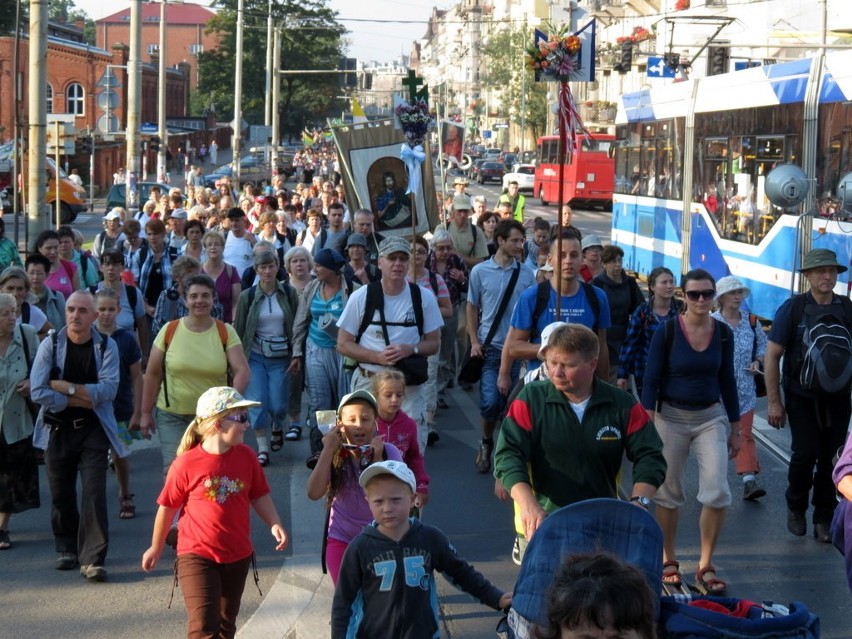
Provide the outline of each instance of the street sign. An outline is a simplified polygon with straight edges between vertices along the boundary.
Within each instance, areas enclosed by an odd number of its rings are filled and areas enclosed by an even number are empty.
[[[159,130],[157,125],[149,122],[145,122],[140,128],[140,133],[154,134],[158,133]]]
[[[509,128],[509,127],[508,123],[495,123],[492,128],[499,129],[505,129]]]
[[[119,123],[118,118],[111,114],[108,116],[104,113],[97,118],[96,127],[102,133],[116,133],[119,129]]]
[[[75,124],[75,116],[68,114],[47,114],[46,139],[46,149],[48,153],[52,155],[56,153],[58,148],[58,152],[63,155],[73,155],[75,148],[76,129]]]
[[[101,76],[96,85],[99,88],[122,88],[121,82],[118,79],[112,68],[108,67]]]
[[[117,108],[119,104],[119,96],[115,91],[109,90],[105,90],[97,94],[96,100],[98,108],[102,110],[112,109],[113,110]]]
[[[664,57],[660,56],[649,56],[647,60],[647,76],[653,78],[676,78],[675,70],[666,65]]]

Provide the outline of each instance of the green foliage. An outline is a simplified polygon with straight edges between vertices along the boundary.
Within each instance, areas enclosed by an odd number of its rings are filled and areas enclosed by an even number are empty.
[[[532,36],[532,29],[515,28],[511,26],[490,35],[482,53],[487,60],[487,72],[482,75],[483,84],[501,88],[502,102],[511,121],[519,125],[524,124],[534,139],[545,133],[547,121],[547,101],[548,83],[535,81],[532,72],[525,68],[524,51]]]
[[[272,5],[274,24],[284,25],[281,40],[281,69],[337,69],[345,29],[336,20],[336,13],[327,7],[327,0],[283,0]],[[199,56],[199,94],[204,98],[193,103],[193,112],[198,102],[214,106],[220,121],[233,118],[234,67],[236,36],[237,0],[216,0],[217,15],[208,23],[208,32],[216,34],[221,42],[216,50],[206,51]],[[281,137],[298,134],[305,126],[324,123],[324,118],[340,110],[337,75],[303,75],[281,75]],[[262,123],[264,119],[267,21],[268,5],[267,0],[245,0],[242,60],[243,67],[242,104],[243,117],[251,123]]]
[[[16,18],[16,1],[5,1],[0,3],[0,34],[4,34],[8,33],[14,29]],[[19,0],[22,2],[25,0]]]

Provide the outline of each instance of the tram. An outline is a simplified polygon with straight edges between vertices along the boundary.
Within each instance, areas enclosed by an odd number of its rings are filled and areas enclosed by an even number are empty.
[[[803,284],[796,270],[805,252],[815,248],[830,248],[842,263],[850,262],[852,250],[852,50],[695,79],[623,95],[617,113],[612,230],[612,241],[625,251],[624,267],[646,275],[656,266],[668,266],[677,276],[693,268],[704,268],[717,278],[733,273],[748,285],[753,294],[746,302],[752,313],[771,319],[779,305]],[[772,169],[800,167],[804,184],[802,200],[778,204]],[[837,293],[850,294],[850,272],[839,276]]]

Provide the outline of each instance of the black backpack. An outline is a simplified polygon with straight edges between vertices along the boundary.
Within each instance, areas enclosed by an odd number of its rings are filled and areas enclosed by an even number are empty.
[[[848,389],[852,376],[852,338],[848,318],[852,318],[852,300],[842,296],[835,296],[831,304],[825,305],[807,302],[807,293],[793,297],[791,311],[792,335],[797,336],[799,345],[797,359],[790,371],[793,376],[798,370],[798,382],[804,390],[828,394],[838,393]],[[841,304],[834,304],[838,299]]]
[[[531,339],[534,339],[540,335],[537,326],[539,320],[544,312],[547,308],[552,287],[550,281],[544,280],[537,285],[536,296],[536,301],[532,316],[531,335]],[[579,281],[594,315],[593,331],[597,332],[600,312],[600,302],[594,290],[595,287],[583,281]]]
[[[384,296],[381,281],[375,281],[366,285],[367,289],[364,313],[355,340],[356,344],[370,325],[374,323],[373,316],[377,310],[382,311],[381,315],[383,318],[384,302]],[[424,319],[420,287],[416,284],[408,283],[418,332],[422,337],[424,330]],[[384,322],[385,326],[411,326],[407,322]],[[380,321],[375,323],[379,325],[384,323]]]

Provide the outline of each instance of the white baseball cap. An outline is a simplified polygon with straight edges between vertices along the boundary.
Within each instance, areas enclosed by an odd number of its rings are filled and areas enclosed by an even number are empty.
[[[538,359],[544,362],[547,348],[548,348],[550,339],[553,333],[558,329],[569,325],[565,322],[559,321],[547,325],[543,330],[541,334],[541,342],[538,354]]]
[[[379,475],[388,474],[405,483],[411,488],[412,492],[416,492],[416,480],[414,475],[410,468],[403,462],[391,460],[373,463],[364,470],[361,474],[359,480],[361,487],[365,487],[370,480]]]

